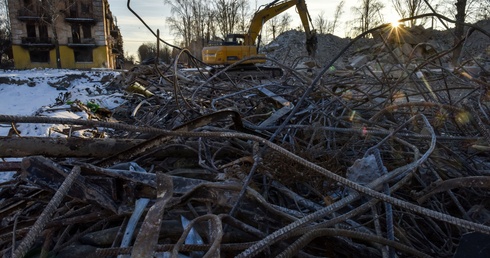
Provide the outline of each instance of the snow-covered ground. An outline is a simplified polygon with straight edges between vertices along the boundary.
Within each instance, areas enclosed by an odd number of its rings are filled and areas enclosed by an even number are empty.
[[[77,101],[84,104],[93,103],[100,107],[111,110],[125,102],[122,93],[107,90],[107,86],[119,72],[103,70],[92,70],[88,71],[60,69],[32,69],[30,70],[0,70],[0,114],[7,115],[37,115],[55,117],[78,118],[88,118],[88,113],[81,111],[74,111],[70,106]],[[17,128],[21,135],[25,136],[54,137],[66,137],[64,134],[56,133],[67,127],[62,125],[38,124],[19,124]],[[0,124],[0,136],[7,136],[11,128],[9,124]],[[0,181],[8,175],[5,173],[0,173]]]
[[[122,104],[124,101],[122,94],[108,92],[106,87],[114,76],[119,73],[112,71],[87,71],[59,69],[36,69],[32,70],[0,70],[0,114],[9,115],[39,115],[59,117],[86,118],[87,115],[82,112],[74,112],[70,111],[70,104],[78,100],[82,103],[91,102],[110,110]],[[18,129],[21,131],[21,135],[30,136],[49,136],[49,126],[45,126],[19,125]],[[10,125],[1,125],[0,132],[0,136],[6,136],[10,128]]]

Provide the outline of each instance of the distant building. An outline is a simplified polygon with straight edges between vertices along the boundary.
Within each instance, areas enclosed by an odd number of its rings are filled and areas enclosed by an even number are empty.
[[[99,68],[118,68],[123,61],[123,46],[122,37],[109,8],[108,0],[8,0],[9,15],[11,23],[13,57],[15,68],[21,69],[42,67],[43,68],[63,68],[76,69]]]

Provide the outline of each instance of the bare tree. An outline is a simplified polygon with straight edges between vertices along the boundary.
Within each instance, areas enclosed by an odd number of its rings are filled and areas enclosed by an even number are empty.
[[[250,9],[250,5],[248,1],[245,1],[239,8],[239,12],[238,14],[240,18],[239,19],[238,24],[237,31],[241,33],[246,33],[248,29],[250,17],[251,17]]]
[[[272,40],[275,40],[279,23],[279,19],[276,15],[276,17],[271,18],[268,22],[265,28],[266,28],[266,31],[270,33],[272,36]],[[264,40],[267,41],[269,40]]]
[[[164,0],[164,3],[170,5],[171,9],[172,16],[167,18],[166,20],[171,30],[177,37],[181,38],[184,46],[189,46],[193,38],[192,31],[192,25],[194,20],[193,15],[192,4],[195,2],[191,0]]]
[[[289,13],[285,13],[281,15],[279,27],[279,34],[281,34],[291,29],[290,25],[292,22],[292,17]]]
[[[174,34],[184,47],[190,49],[193,54],[199,58],[201,54],[202,47],[208,42],[212,40],[217,40],[218,33],[223,38],[228,34],[233,33],[238,27],[245,28],[243,19],[246,15],[248,10],[248,2],[245,0],[213,0],[209,3],[202,0],[164,0],[164,3],[171,7],[172,16],[167,17],[167,23]]]
[[[283,14],[278,16],[273,17],[269,20],[267,24],[267,29],[272,35],[272,40],[275,40],[276,37],[281,34],[290,29],[290,25],[292,21],[292,18],[290,14],[286,13]]]
[[[471,23],[476,22],[480,20],[487,19],[490,15],[490,0],[468,0],[466,1],[465,14],[465,18],[466,22],[470,22]]]
[[[490,0],[466,0],[465,8],[464,13],[465,18],[465,22],[470,23],[474,23],[480,20],[486,19],[490,18]],[[456,15],[458,14],[457,6],[458,6],[457,0],[453,1],[441,1],[435,6],[439,6],[441,11],[440,13],[444,15],[452,18],[457,19]]]
[[[455,4],[445,6],[444,14],[448,16],[452,16],[453,14],[456,21],[454,29],[454,43],[456,47],[453,52],[452,61],[452,66],[458,66],[460,63],[460,59],[462,51],[463,45],[461,41],[463,38],[465,33],[464,28],[465,27],[463,23],[468,22],[476,22],[480,14],[489,13],[488,6],[489,0],[456,0],[456,3],[451,2]],[[483,10],[476,10],[475,6],[480,6],[482,5],[484,6]]]
[[[477,14],[477,19],[480,20],[485,20],[490,19],[490,7],[489,9],[490,4],[490,0],[480,0],[478,4],[477,3],[478,8],[477,9],[479,10]]]
[[[0,0],[0,28],[1,32],[0,37],[1,39],[5,39],[10,37],[10,30],[11,32],[9,13],[7,0],[3,0],[3,1]]]
[[[188,46],[195,55],[199,58],[201,58],[201,50],[206,42],[210,40],[208,36],[210,31],[207,26],[214,26],[214,23],[208,19],[213,19],[208,15],[210,12],[209,6],[202,4],[200,0],[192,0],[192,5],[191,5],[193,17],[191,35],[192,33],[192,42],[191,46]]]
[[[210,41],[213,40],[217,40],[218,36],[218,29],[214,20],[214,18],[216,15],[216,11],[212,10],[214,9],[209,8],[206,14],[205,24],[206,28],[205,37],[205,43]]]
[[[323,34],[329,33],[333,35],[337,26],[341,16],[343,13],[343,9],[345,2],[344,0],[341,1],[340,1],[335,10],[334,17],[333,21],[328,21],[325,17],[325,11],[321,11],[318,15],[314,20],[314,24],[316,29],[318,33]]]
[[[314,24],[316,29],[319,34],[324,34],[328,32],[328,22],[326,18],[325,17],[325,12],[323,11],[322,10],[314,20]]]
[[[205,5],[200,4],[200,1],[196,0],[192,0],[192,6],[191,4],[192,12],[192,13],[194,20],[191,25],[192,25],[192,27],[193,33],[195,38],[200,41],[204,39],[205,29],[206,24],[205,21],[208,10],[207,6]]]
[[[213,0],[214,8],[216,16],[216,22],[218,25],[218,29],[221,34],[223,38],[227,35],[233,33],[242,22],[240,20],[240,14],[242,10],[248,6],[247,0]]]
[[[339,3],[336,7],[336,9],[334,15],[334,19],[330,26],[329,27],[327,33],[335,34],[334,33],[336,28],[338,24],[338,22],[344,11],[343,10],[345,3],[345,1],[343,0],[339,2]]]
[[[54,46],[55,44],[56,64],[58,69],[62,68],[61,61],[60,47],[57,28],[56,24],[57,20],[61,17],[64,12],[69,9],[74,2],[73,1],[57,0],[44,0],[39,2],[39,6],[44,17],[44,19],[41,19],[45,26],[49,27],[51,30]]]
[[[425,4],[424,0],[392,0],[393,6],[396,11],[400,16],[402,18],[407,18],[415,16],[421,14],[430,12],[429,11],[429,7]],[[411,20],[409,22],[411,27],[412,27],[418,23],[419,25],[423,25],[427,22],[428,18],[423,18],[425,19]]]
[[[138,56],[140,61],[143,62],[148,62],[150,63],[154,61],[154,60],[157,56],[157,47],[156,43],[144,43],[138,47]],[[158,56],[159,60],[164,62],[168,64],[171,62],[171,51],[169,47],[168,46],[164,46],[159,50],[159,54]]]
[[[8,7],[7,2],[6,0],[4,1],[0,1],[0,56],[2,63],[2,67],[4,59],[7,60],[12,57],[11,54],[11,31],[10,20],[8,14]]]
[[[378,0],[361,0],[360,7],[353,7],[352,10],[355,18],[351,22],[351,34],[356,35],[365,32],[374,27],[383,23],[383,17],[381,11],[385,6]]]

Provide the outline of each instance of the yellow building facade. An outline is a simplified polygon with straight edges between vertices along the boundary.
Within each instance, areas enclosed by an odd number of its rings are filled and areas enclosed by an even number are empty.
[[[123,60],[122,37],[119,30],[115,24],[107,0],[8,0],[12,32],[12,46],[15,69],[46,68],[86,69],[95,68],[105,68],[114,69],[119,67]]]

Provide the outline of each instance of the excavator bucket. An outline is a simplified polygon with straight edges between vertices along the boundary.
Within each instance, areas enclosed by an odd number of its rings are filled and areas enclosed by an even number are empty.
[[[311,35],[306,39],[306,48],[309,56],[314,57],[315,57],[316,52],[317,48],[318,38],[317,40],[317,35],[315,31],[312,31]]]

